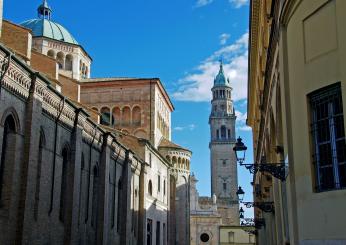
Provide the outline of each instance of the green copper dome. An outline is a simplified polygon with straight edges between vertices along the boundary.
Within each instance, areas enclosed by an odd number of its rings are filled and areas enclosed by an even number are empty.
[[[221,61],[220,63],[220,69],[218,74],[214,80],[214,86],[230,86],[230,83],[228,79],[226,79],[223,68],[223,65]]]
[[[36,37],[45,37],[64,42],[78,45],[78,43],[69,31],[58,23],[45,19],[31,19],[33,20],[28,20],[20,24],[22,26],[32,30],[33,36]]]
[[[34,37],[45,37],[64,42],[78,45],[78,43],[68,30],[59,24],[55,22],[51,21],[51,16],[52,10],[49,6],[46,0],[44,0],[42,4],[37,9],[39,18],[25,21],[22,23],[20,25],[26,28],[31,29]]]

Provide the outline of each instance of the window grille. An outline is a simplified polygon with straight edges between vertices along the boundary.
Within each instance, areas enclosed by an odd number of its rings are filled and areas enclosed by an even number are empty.
[[[313,139],[313,145],[314,149],[313,158],[313,162],[315,167],[316,181],[316,191],[324,191],[345,188],[346,186],[346,153],[345,132],[344,125],[343,108],[340,82],[336,85],[330,86],[315,92],[309,95],[312,120],[311,121],[311,128]]]

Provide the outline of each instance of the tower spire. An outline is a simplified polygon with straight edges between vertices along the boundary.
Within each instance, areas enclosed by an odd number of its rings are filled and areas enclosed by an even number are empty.
[[[221,56],[219,60],[220,64],[220,68],[219,73],[223,73],[223,57]]]
[[[50,20],[51,18],[52,9],[50,7],[47,2],[47,0],[43,0],[42,4],[38,7],[37,12],[38,10],[38,17],[42,19],[46,19]]]

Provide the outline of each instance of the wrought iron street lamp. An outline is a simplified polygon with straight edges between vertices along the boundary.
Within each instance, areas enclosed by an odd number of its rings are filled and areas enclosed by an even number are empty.
[[[245,193],[241,187],[242,186],[239,186],[237,191],[236,194],[238,196],[238,200],[241,202],[242,202],[244,197]]]
[[[239,217],[240,219],[244,219],[244,211],[242,207],[241,207],[239,211]]]
[[[287,173],[285,164],[284,162],[278,163],[266,163],[266,161],[264,157],[262,158],[261,163],[248,164],[244,164],[245,158],[245,153],[247,149],[247,148],[240,137],[239,137],[233,149],[235,152],[237,161],[239,162],[240,166],[243,166],[251,172],[249,173],[255,174],[259,171],[262,172],[266,172],[270,174],[274,177],[279,179],[283,181],[285,181],[287,177]],[[278,150],[282,151],[282,147],[278,147]]]
[[[249,208],[254,207],[258,208],[264,212],[270,213],[274,213],[275,212],[274,203],[272,202],[243,202],[241,203],[245,205],[245,207]]]
[[[274,203],[275,202],[246,202],[240,201],[240,203],[244,204],[246,208],[249,208],[254,207],[258,208],[264,212],[273,213],[275,212]],[[240,199],[239,195],[240,195],[244,196],[245,192],[243,191],[241,187],[239,187],[237,192],[236,193],[238,197],[239,201]],[[244,211],[242,207],[241,208],[239,212],[240,212],[240,216],[243,216],[244,218]]]
[[[247,148],[243,142],[242,143],[242,138],[238,137],[237,141],[233,149],[235,152],[237,161],[242,165],[245,160],[245,155]]]

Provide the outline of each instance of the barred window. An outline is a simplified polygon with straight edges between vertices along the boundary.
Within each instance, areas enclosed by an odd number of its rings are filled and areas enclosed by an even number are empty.
[[[316,173],[316,191],[324,191],[345,188],[346,186],[346,153],[345,132],[344,125],[343,108],[340,82],[338,84],[326,87],[309,95],[312,117],[311,124],[314,152],[313,157]]]

